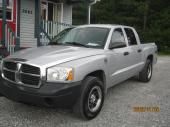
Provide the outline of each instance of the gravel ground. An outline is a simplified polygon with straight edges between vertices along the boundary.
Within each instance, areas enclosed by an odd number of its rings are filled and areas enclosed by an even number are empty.
[[[159,57],[158,63],[154,68],[153,78],[150,83],[141,83],[133,79],[128,80],[118,85],[117,85],[110,89],[106,97],[104,108],[96,119],[89,121],[84,121],[76,117],[72,112],[63,110],[32,106],[28,106],[23,104],[13,102],[4,98],[0,98],[0,127],[15,127],[13,126],[20,127],[78,127],[83,126],[96,127],[106,127],[104,126],[111,127],[170,127],[170,57]],[[133,106],[160,107],[160,112],[155,113],[151,112],[147,112],[139,113],[133,111]]]

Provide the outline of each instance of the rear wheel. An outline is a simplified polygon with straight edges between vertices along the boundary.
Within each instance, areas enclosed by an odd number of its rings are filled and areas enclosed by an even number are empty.
[[[104,89],[102,81],[101,82],[98,78],[89,76],[84,80],[83,85],[82,93],[74,107],[74,112],[78,114],[81,117],[90,120],[96,117],[100,112],[102,108],[104,100]]]
[[[143,82],[149,82],[151,80],[152,76],[152,72],[153,70],[152,65],[152,61],[149,59],[147,59],[146,63],[143,69],[139,74],[139,80]]]

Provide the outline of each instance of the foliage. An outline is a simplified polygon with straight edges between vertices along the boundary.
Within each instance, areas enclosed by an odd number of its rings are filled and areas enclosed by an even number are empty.
[[[91,21],[91,23],[95,23],[114,24],[119,24],[128,25],[132,26],[136,28],[140,36],[142,41],[147,42],[156,42],[159,48],[159,50],[165,50],[170,51],[170,0],[102,0],[96,4],[92,6]],[[86,18],[87,6],[86,3],[73,7],[73,24],[79,25],[80,24],[85,24],[86,22]]]

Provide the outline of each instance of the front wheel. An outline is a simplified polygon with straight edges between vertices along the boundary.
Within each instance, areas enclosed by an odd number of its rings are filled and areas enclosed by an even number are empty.
[[[139,74],[139,80],[143,82],[149,82],[151,80],[152,76],[153,67],[152,66],[152,61],[149,59],[147,59],[146,63],[143,69]]]
[[[103,82],[98,79],[99,78],[88,76],[84,81],[82,85],[83,85],[83,89],[82,90],[81,95],[78,100],[74,107],[74,109],[75,113],[76,113],[83,118],[90,120],[96,117],[100,112],[102,108],[104,100],[104,91]]]

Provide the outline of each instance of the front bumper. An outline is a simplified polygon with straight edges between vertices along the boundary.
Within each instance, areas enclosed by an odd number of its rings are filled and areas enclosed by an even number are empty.
[[[28,103],[29,104],[42,105],[50,107],[68,108],[71,107],[75,103],[78,98],[80,94],[81,86],[81,82],[67,83],[48,83],[42,84],[40,88],[39,89],[31,88],[23,86],[20,86],[16,84],[10,82],[3,79],[2,80],[0,83],[0,94],[5,97],[11,100],[18,102]]]

